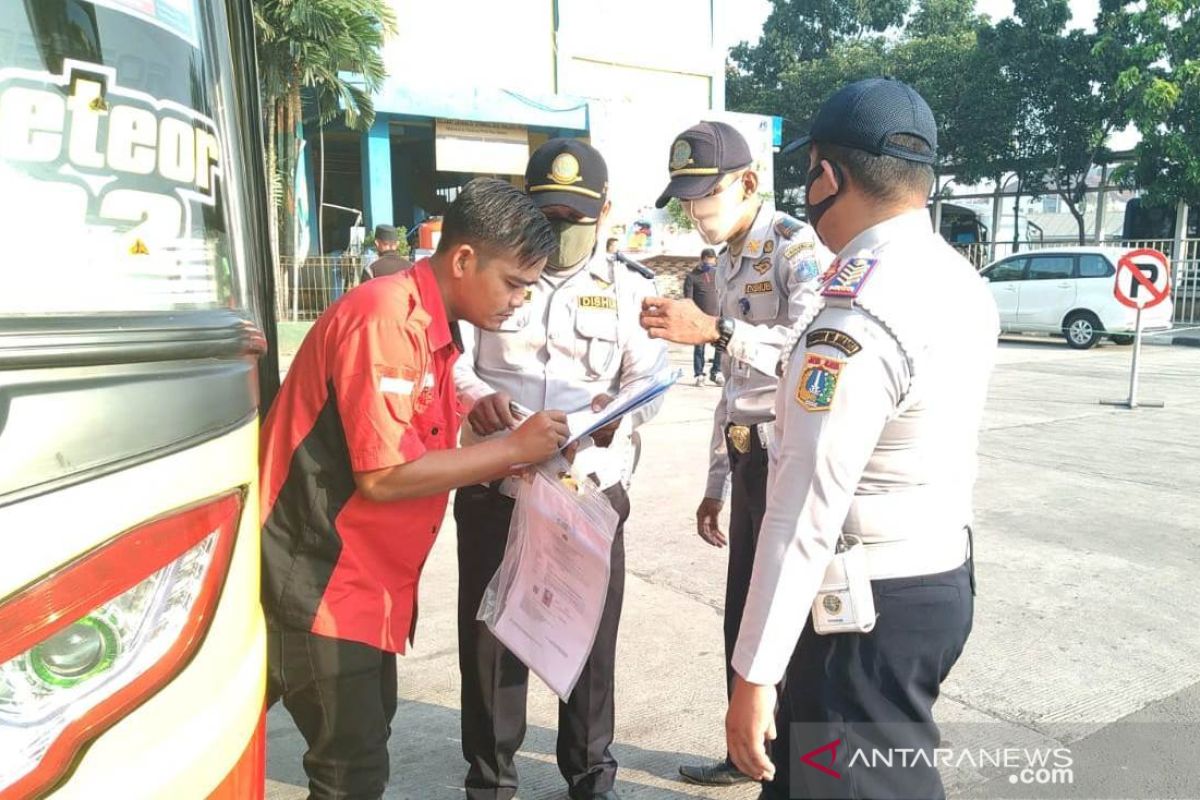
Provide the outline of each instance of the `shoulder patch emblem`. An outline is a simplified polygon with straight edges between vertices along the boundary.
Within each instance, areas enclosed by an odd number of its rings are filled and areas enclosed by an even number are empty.
[[[773,292],[773,285],[771,281],[770,280],[746,284],[744,290],[746,294],[767,294]]]
[[[772,263],[770,258],[763,258],[756,262],[752,267],[760,274],[764,274],[772,267]]]
[[[813,242],[804,240],[800,240],[792,243],[784,250],[784,258],[790,261],[806,251],[812,252],[816,250]]]
[[[829,410],[832,405],[841,371],[846,362],[839,359],[831,358],[812,353],[805,353],[804,368],[796,390],[795,401],[807,412],[820,412]]]
[[[778,235],[789,240],[803,229],[803,223],[796,219],[786,214],[781,214],[776,221],[774,225],[774,229]]]
[[[856,298],[878,262],[876,258],[856,257],[842,264],[840,268],[832,277],[828,279],[822,291],[824,297],[847,298]]]
[[[775,244],[774,240],[767,240],[764,244],[763,248],[763,252],[765,255],[769,255],[773,252],[775,248]]]
[[[815,258],[811,257],[799,259],[795,265],[794,272],[797,280],[801,282],[806,282],[818,278],[819,266]]]
[[[848,356],[852,356],[861,351],[862,347],[854,338],[845,332],[829,328],[821,328],[810,331],[806,337],[806,346],[810,348],[819,345],[827,346],[837,350]]]

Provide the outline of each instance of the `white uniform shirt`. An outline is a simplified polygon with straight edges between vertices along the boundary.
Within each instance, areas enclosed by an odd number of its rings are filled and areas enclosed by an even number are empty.
[[[718,257],[717,278],[720,314],[735,321],[734,330],[721,365],[727,381],[715,412],[705,496],[721,500],[725,495],[729,467],[723,434],[728,424],[754,425],[773,421],[777,382],[776,367],[793,320],[817,304],[818,277],[832,260],[832,254],[819,243],[811,227],[763,203],[744,242],[741,254],[735,259],[726,247]]]
[[[533,411],[554,409],[572,412],[587,407],[598,394],[616,395],[621,388],[638,379],[659,374],[668,368],[666,345],[649,337],[638,321],[643,299],[657,294],[652,280],[598,254],[577,272],[560,282],[544,277],[531,289],[524,305],[495,332],[482,331],[462,322],[464,352],[455,365],[455,384],[469,405],[499,390],[508,393],[515,402]],[[585,447],[576,455],[575,466],[582,475],[596,474],[602,489],[628,480],[633,466],[632,432],[654,415],[661,405],[661,399],[626,416],[608,448]],[[479,441],[468,423],[463,426],[463,445]]]
[[[992,296],[972,266],[932,231],[928,213],[923,209],[892,218],[860,234],[839,255],[840,271],[824,285],[822,310],[798,323],[776,407],[776,432],[771,445],[766,512],[759,536],[752,578],[733,661],[734,669],[751,684],[775,684],[783,677],[841,532],[855,533],[869,544],[950,535],[971,523],[972,492],[976,473],[978,435],[999,332],[997,311]]]

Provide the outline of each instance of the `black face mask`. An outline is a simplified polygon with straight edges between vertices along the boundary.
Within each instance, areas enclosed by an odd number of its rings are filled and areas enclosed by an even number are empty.
[[[830,161],[829,163],[837,182],[837,190],[819,203],[813,203],[808,199],[811,194],[813,184],[823,172],[820,162],[808,172],[806,182],[806,193],[805,208],[808,223],[816,230],[820,219],[830,208],[836,200],[844,183],[842,170],[837,163]]]

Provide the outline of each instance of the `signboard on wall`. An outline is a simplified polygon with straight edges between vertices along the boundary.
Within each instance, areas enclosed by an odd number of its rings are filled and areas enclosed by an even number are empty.
[[[493,123],[437,119],[435,127],[435,147],[436,169],[443,172],[457,172],[508,175],[523,175],[529,156],[528,132],[526,127]]]

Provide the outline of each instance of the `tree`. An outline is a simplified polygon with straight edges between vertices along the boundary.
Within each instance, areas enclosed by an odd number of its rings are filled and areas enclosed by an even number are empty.
[[[367,129],[375,119],[372,97],[387,77],[380,52],[385,37],[395,32],[395,19],[388,0],[254,0],[258,55],[267,135],[268,161],[276,207],[277,255],[293,255],[296,206],[295,181],[299,155],[299,129],[303,111],[301,90],[311,90],[317,124],[325,124],[341,113],[348,128]]]
[[[1097,24],[1097,56],[1107,61],[1121,61],[1122,69],[1108,83],[1128,98],[1131,117],[1143,138],[1137,147],[1136,177],[1151,203],[1166,205],[1182,200],[1194,205],[1200,204],[1200,5],[1192,0],[1146,0],[1142,2],[1101,1]]]

